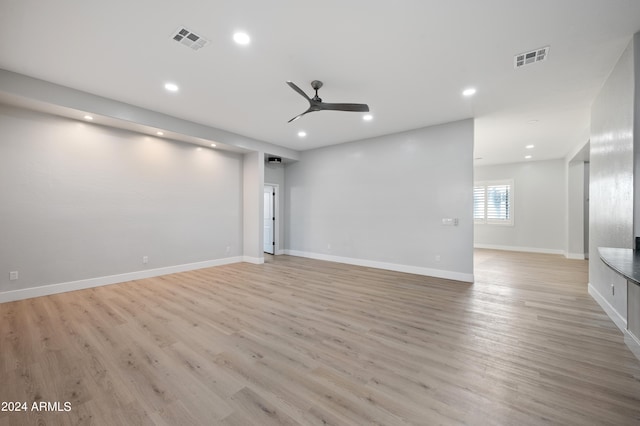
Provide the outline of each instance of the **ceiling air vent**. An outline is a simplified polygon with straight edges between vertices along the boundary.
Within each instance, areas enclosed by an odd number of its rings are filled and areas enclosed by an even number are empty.
[[[549,46],[537,49],[527,52],[519,54],[514,56],[514,68],[520,68],[524,66],[538,62],[543,61],[547,58],[549,51]]]
[[[198,50],[210,42],[208,40],[198,35],[190,30],[183,27],[179,27],[172,35],[172,39],[194,50]]]

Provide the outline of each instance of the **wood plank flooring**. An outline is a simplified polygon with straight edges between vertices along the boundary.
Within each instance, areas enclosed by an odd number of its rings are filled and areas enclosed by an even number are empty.
[[[286,256],[271,257],[265,265],[236,264],[0,305],[0,401],[71,403],[71,411],[0,412],[0,425],[454,425],[640,425],[640,363],[624,344],[622,334],[587,293],[587,261],[567,260],[559,256],[477,250],[475,261],[476,284],[471,284]]]

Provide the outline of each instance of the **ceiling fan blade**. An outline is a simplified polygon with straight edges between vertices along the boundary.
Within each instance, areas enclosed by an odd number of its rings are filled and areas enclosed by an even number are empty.
[[[290,123],[298,119],[304,115],[310,112],[312,112],[312,109],[307,109],[306,111],[294,117],[287,122]]]
[[[304,91],[297,86],[296,84],[291,81],[287,81],[286,83],[294,90],[300,94],[302,96],[309,101],[311,101],[311,100]]]
[[[348,111],[357,112],[369,112],[369,108],[367,104],[343,103],[317,103],[320,110]]]

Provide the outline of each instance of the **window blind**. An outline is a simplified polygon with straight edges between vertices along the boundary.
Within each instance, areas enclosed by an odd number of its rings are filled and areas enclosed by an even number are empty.
[[[486,218],[488,221],[495,220],[510,220],[510,185],[488,185],[486,188]]]
[[[494,182],[476,182],[473,193],[474,197],[473,215],[475,223],[488,224],[496,224],[513,225],[513,185],[512,181],[496,181]]]
[[[474,220],[485,220],[485,186],[474,186],[474,190],[473,194],[474,196],[474,209],[473,214]]]

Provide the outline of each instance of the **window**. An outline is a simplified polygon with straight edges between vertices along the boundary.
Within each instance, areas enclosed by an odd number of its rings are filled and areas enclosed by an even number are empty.
[[[474,218],[474,222],[478,224],[490,224],[513,225],[513,181],[509,180],[506,181],[476,182],[474,186],[474,208],[473,212]]]

